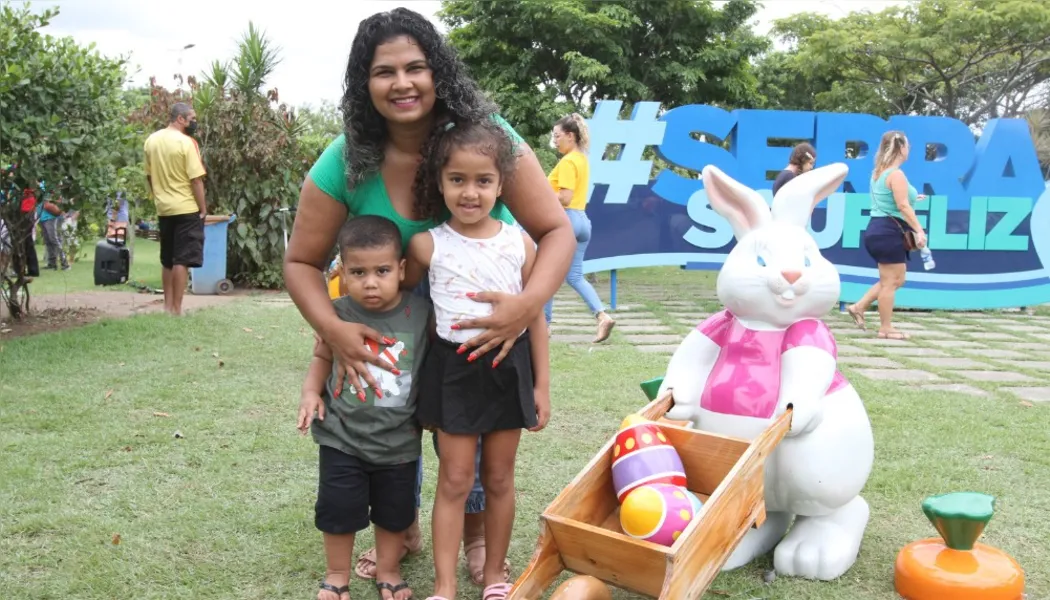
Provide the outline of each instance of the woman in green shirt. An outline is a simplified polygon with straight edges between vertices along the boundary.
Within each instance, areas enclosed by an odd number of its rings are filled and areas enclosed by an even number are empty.
[[[375,385],[364,364],[388,368],[365,348],[365,338],[379,340],[379,334],[363,325],[344,322],[336,316],[324,282],[323,271],[341,225],[350,216],[368,214],[386,216],[400,228],[404,245],[416,233],[437,226],[437,220],[420,220],[413,188],[425,144],[434,130],[450,121],[491,117],[513,132],[496,113],[497,107],[487,100],[443,37],[425,17],[406,9],[399,8],[372,16],[361,23],[353,42],[345,76],[345,92],[341,104],[345,133],[332,143],[313,167],[302,188],[294,228],[286,255],[284,271],[288,291],[305,319],[328,344],[350,377]],[[464,345],[480,354],[497,349],[503,356],[564,281],[576,246],[572,228],[535,155],[516,133],[511,134],[518,143],[518,159],[514,175],[503,187],[502,201],[494,211],[504,220],[516,219],[539,245],[534,272],[521,294],[483,293],[475,299],[494,304],[490,317],[463,321],[459,327],[487,330]],[[464,543],[472,577],[479,583],[483,571],[506,570],[502,557],[485,557],[483,541],[483,513],[477,512],[466,518]],[[370,550],[359,559],[357,574],[375,576],[374,554]],[[409,530],[405,545],[414,551],[420,545],[417,523]],[[346,582],[330,578],[330,582],[341,588]]]
[[[905,249],[903,237],[905,231],[914,232],[918,249],[926,246],[926,237],[914,210],[913,203],[926,199],[908,181],[900,166],[909,158],[910,143],[901,131],[888,131],[882,137],[872,177],[870,192],[872,201],[869,222],[864,235],[864,245],[869,254],[877,263],[880,278],[857,303],[847,307],[847,311],[859,327],[865,328],[864,311],[877,300],[880,319],[879,338],[907,339],[908,335],[892,327],[892,316],[896,291],[905,283],[906,263],[911,254]]]

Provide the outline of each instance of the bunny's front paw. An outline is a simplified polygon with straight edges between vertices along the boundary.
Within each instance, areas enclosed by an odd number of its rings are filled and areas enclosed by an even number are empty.
[[[787,403],[784,410],[777,411],[778,418],[788,407],[792,410],[791,423],[787,436],[792,437],[811,432],[821,423],[823,414],[821,401],[806,401],[802,402]]]

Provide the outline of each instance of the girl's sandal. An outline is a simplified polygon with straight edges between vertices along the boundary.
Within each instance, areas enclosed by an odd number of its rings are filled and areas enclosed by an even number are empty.
[[[464,542],[463,550],[467,568],[473,583],[477,586],[483,585],[484,581],[484,557],[479,560],[472,560],[472,558],[477,558],[477,554],[485,549],[485,541],[483,537],[468,542]],[[505,581],[510,582],[510,565],[509,561],[505,559],[503,572]],[[471,557],[472,553],[474,553],[475,557]]]
[[[344,596],[349,597],[349,585],[338,587],[323,580],[319,585],[319,589],[335,594],[338,600],[342,600]]]
[[[901,340],[906,340],[911,339],[909,335],[905,333],[900,331],[882,332],[880,331],[877,335],[878,339]]]
[[[398,592],[409,589],[409,583],[402,581],[396,585],[385,582],[376,582],[375,586],[378,594],[379,600],[386,600],[383,595],[384,590],[390,592],[392,599],[396,598]]]
[[[498,584],[495,584],[485,587],[482,594],[482,600],[505,600],[512,587],[509,583],[502,583]]]

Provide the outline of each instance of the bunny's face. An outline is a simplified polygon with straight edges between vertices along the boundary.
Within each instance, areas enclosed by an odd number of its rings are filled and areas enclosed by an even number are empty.
[[[822,317],[834,304],[840,295],[840,281],[836,268],[821,255],[814,240],[803,228],[781,222],[771,222],[741,239],[728,257],[718,277],[717,290],[719,298],[729,310],[739,317],[748,320],[755,320],[779,327],[786,327],[801,319]]]
[[[703,179],[712,208],[731,223],[738,242],[719,273],[717,287],[719,297],[729,310],[741,318],[784,328],[801,319],[822,317],[833,305],[840,295],[840,280],[836,268],[821,255],[815,242],[805,228],[814,207],[840,185],[848,173],[848,168],[840,163],[813,170],[798,176],[780,189],[773,202],[772,211],[760,195],[710,165],[703,170]]]

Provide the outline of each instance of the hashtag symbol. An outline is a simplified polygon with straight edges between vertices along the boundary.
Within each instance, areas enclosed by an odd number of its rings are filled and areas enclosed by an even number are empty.
[[[626,204],[633,186],[648,184],[653,161],[641,159],[646,146],[661,144],[664,137],[666,122],[656,120],[660,106],[660,102],[640,102],[635,104],[629,120],[619,118],[622,101],[599,101],[592,118],[588,121],[591,143],[589,159],[591,166],[591,187],[588,198],[595,184],[607,184],[608,190],[604,202],[608,204]],[[611,144],[623,144],[622,150],[615,159],[605,160],[606,149]]]

